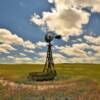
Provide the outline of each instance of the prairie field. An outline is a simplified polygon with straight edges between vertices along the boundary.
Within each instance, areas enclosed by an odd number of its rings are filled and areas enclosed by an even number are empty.
[[[42,72],[43,68],[43,65],[37,64],[8,64],[2,64],[4,65],[0,65],[0,100],[100,100],[100,65],[98,64],[57,64],[56,63],[55,68],[57,72],[57,77],[54,79],[56,80],[50,81],[37,82],[29,81],[27,78],[28,74],[31,72]]]

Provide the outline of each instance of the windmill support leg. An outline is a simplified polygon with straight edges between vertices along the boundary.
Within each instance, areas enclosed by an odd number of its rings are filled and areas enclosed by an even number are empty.
[[[46,61],[44,67],[43,72],[52,73],[56,74],[56,70],[54,68],[54,63],[52,54],[52,50],[51,47],[52,47],[51,43],[49,43],[47,53]]]

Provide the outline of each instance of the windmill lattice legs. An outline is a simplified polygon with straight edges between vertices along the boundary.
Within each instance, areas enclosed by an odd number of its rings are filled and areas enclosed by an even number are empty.
[[[47,53],[46,61],[44,67],[43,72],[52,73],[56,74],[56,71],[54,67],[54,63],[52,54],[52,50],[51,47],[52,47],[51,43],[49,43]]]

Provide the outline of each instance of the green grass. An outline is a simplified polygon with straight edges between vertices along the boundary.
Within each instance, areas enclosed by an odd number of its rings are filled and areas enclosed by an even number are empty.
[[[0,65],[0,78],[3,77],[8,80],[14,81],[20,83],[25,83],[30,84],[28,83],[34,84],[31,86],[38,86],[36,85],[48,87],[50,85],[56,86],[59,85],[64,86],[64,88],[50,89],[52,90],[48,89],[47,91],[44,90],[43,92],[39,91],[34,91],[31,89],[15,88],[8,86],[9,85],[3,86],[4,85],[0,84],[0,100],[100,100],[100,95],[99,97],[100,89],[100,65],[98,64],[57,64],[56,63],[55,68],[57,72],[57,76],[55,81],[46,82],[40,83],[42,82],[36,83],[32,82],[32,83],[27,80],[27,75],[31,72],[42,72],[43,68],[43,65],[22,64],[14,65]]]
[[[69,80],[84,79],[90,80],[94,80],[100,83],[100,65],[98,64],[58,64],[54,66],[56,67],[55,68],[57,72],[57,75],[56,80],[67,80],[65,79]],[[29,73],[32,72],[42,72],[43,68],[43,65],[35,64],[31,65],[33,64],[18,64],[14,65],[0,65],[0,76],[3,76],[8,79],[14,81],[20,82],[27,81],[27,78],[26,78]]]
[[[58,78],[60,79],[64,79],[62,78],[67,79],[87,79],[94,80],[100,82],[100,65],[98,64],[63,64],[61,65],[57,65],[56,70],[57,68],[58,74]]]

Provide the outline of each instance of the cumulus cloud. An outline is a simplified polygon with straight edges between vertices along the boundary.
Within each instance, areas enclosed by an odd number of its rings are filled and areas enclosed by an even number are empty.
[[[12,45],[6,44],[2,44],[1,43],[0,48],[3,48],[7,50],[17,50],[11,46]]]
[[[96,59],[99,59],[99,64],[100,62],[100,46],[94,45],[92,45],[91,48],[92,49],[95,51],[95,55],[94,55]]]
[[[26,57],[18,56],[17,57],[13,55],[8,55],[8,56],[0,58],[0,63],[3,64],[27,64],[34,63],[34,60],[32,58],[25,56]]]
[[[2,48],[0,48],[0,52],[3,53],[9,53],[6,49]]]
[[[63,1],[57,0],[52,1],[54,0],[51,1],[54,2],[55,6],[55,8],[51,11],[53,12],[43,12],[43,17],[41,18],[37,15],[36,14],[32,16],[32,19],[30,20],[40,26],[43,26],[45,23],[46,21],[48,28],[48,30],[53,31],[57,33],[65,36],[66,35],[79,35],[82,31],[82,26],[83,24],[87,24],[89,19],[89,13],[86,12],[80,9],[76,9],[75,7],[73,8],[72,6],[68,7],[68,0],[61,0]],[[51,2],[50,0],[49,2]]]
[[[64,45],[66,46],[55,46],[56,51],[57,50],[62,54],[67,55],[64,61],[66,61],[67,64],[67,62],[70,63],[100,63],[100,47],[99,42],[100,44],[99,39],[99,35],[98,37],[96,36],[97,37],[91,36],[86,35],[84,36],[89,37],[87,40],[89,40],[89,42],[84,42],[86,43],[80,42],[82,43],[75,43],[71,45],[73,46]],[[94,39],[88,39],[91,37]],[[70,57],[67,57],[68,56]]]
[[[14,60],[15,63],[20,63],[18,64],[23,63],[33,63],[33,60],[32,59],[28,57],[20,58],[21,57],[17,58],[17,56]]]
[[[51,8],[52,11],[50,12],[45,12],[45,10],[42,14],[43,16],[42,18],[38,15],[35,13],[32,17],[31,21],[35,23],[39,26],[44,26],[44,24],[47,24],[48,28],[48,31],[53,31],[57,33],[65,36],[68,35],[66,36],[73,35],[79,35],[82,31],[82,26],[83,24],[87,24],[89,20],[90,13],[87,12],[82,9],[85,7],[89,7],[93,10],[91,11],[100,12],[100,0],[48,0],[49,3],[53,3],[55,6],[55,8]]]
[[[14,59],[14,56],[7,56],[8,59]]]
[[[93,57],[91,57],[87,56],[89,57],[81,58],[81,59],[77,57],[69,58],[68,57],[67,62],[72,63],[92,63],[90,64],[95,63],[100,63],[96,58],[96,57],[91,56]]]
[[[29,41],[22,40],[24,39],[20,37],[15,34],[14,34],[8,30],[6,29],[0,29],[0,42],[3,43],[11,45],[13,44],[18,45],[20,45],[26,48],[33,49],[35,48],[35,44],[28,40]]]
[[[20,50],[16,48],[14,48],[14,45],[20,46],[19,45],[25,48],[21,48],[23,49],[29,49],[27,51],[31,53],[35,53],[33,52],[35,51],[31,50],[35,48],[35,44],[28,40],[26,41],[22,38],[18,36],[15,34],[14,34],[8,30],[6,29],[0,29],[0,50],[1,54],[4,53],[8,53],[4,59],[0,59],[1,61],[0,63],[2,63],[2,61],[6,61],[5,63],[32,63],[33,61],[31,58],[26,56],[26,53],[24,53],[20,52]],[[13,55],[12,56],[11,51],[15,51],[15,54]]]
[[[74,44],[71,46],[65,46],[57,47],[58,50],[59,48],[59,52],[69,56],[74,56],[82,58],[83,57],[87,57],[87,55],[85,51],[83,50],[90,47],[88,46],[90,45],[83,43],[76,43],[78,44]]]
[[[36,43],[36,46],[39,48],[44,47],[48,44],[46,42],[42,42],[40,41]]]
[[[23,53],[19,53],[19,55],[24,56],[25,56],[27,55]]]
[[[100,63],[100,57],[99,59],[100,55],[98,58],[95,54],[95,56],[83,56],[83,53],[82,56],[78,57],[80,56],[66,57],[62,54],[60,53],[54,53],[53,55],[54,59],[54,63]],[[44,57],[46,57],[46,53],[45,52],[41,52],[37,55],[40,57],[37,57],[34,61],[34,63],[41,63],[39,64],[44,63],[45,63],[46,58]],[[67,54],[71,51],[67,52],[64,52]],[[76,53],[78,53],[77,51]],[[74,54],[75,54],[75,53],[74,52]]]
[[[56,53],[53,54],[54,62],[57,63],[62,63],[66,62],[66,56],[65,58],[62,54]],[[37,57],[36,62],[37,64],[37,62],[41,63],[45,63],[46,57],[46,52],[42,52],[38,53],[38,55],[40,57]]]
[[[54,1],[50,3],[55,3],[57,8],[59,8],[60,5],[61,10],[63,6],[65,9],[65,6],[69,7],[73,7],[72,6],[79,8],[78,9],[80,8],[81,9],[84,7],[91,7],[92,9],[92,11],[100,12],[100,0],[61,0],[63,1],[59,0],[52,0]]]
[[[34,53],[34,51],[32,50],[24,49],[24,52],[29,53]]]
[[[0,52],[7,53],[9,53],[9,51],[15,50],[13,51],[17,50],[10,45],[8,44],[0,44]]]
[[[27,57],[22,58],[18,57],[20,58],[16,57],[14,60],[14,62],[18,64],[23,63],[27,64],[28,63],[33,63],[33,60],[31,58]]]
[[[85,43],[76,43],[78,44],[73,44],[73,46],[72,47],[76,49],[85,50],[83,49],[89,48],[89,45]]]
[[[54,53],[53,58],[54,56],[54,62],[57,63],[65,63],[66,61],[66,57],[59,53]]]
[[[22,45],[23,43],[23,39],[17,36],[16,34],[12,34],[9,30],[5,29],[0,29],[0,42],[9,44],[13,44]]]
[[[91,7],[92,9],[92,11],[99,12],[100,12],[100,0],[73,0],[73,4],[76,4],[77,6],[86,7]]]
[[[84,38],[88,43],[91,43],[96,45],[100,45],[100,36],[91,36],[85,35]]]
[[[29,41],[25,41],[24,43],[24,47],[31,49],[34,49],[35,48],[35,44],[33,44],[33,43]]]
[[[53,53],[54,61],[56,63],[60,63],[58,62],[63,63],[100,63],[100,46],[98,45],[93,44],[89,44],[88,42],[81,41],[81,43],[73,43],[72,46],[68,46],[67,44],[64,46],[58,46],[56,45],[54,49],[57,51]],[[39,52],[36,57],[38,57],[35,59],[35,63],[45,63],[46,52]]]
[[[89,20],[90,13],[83,10],[83,8],[88,7],[92,8],[91,9],[91,11],[100,12],[100,0],[48,0],[49,3],[53,3],[55,6],[55,8],[50,9],[53,11],[49,12],[43,12],[42,15],[43,17],[38,16],[40,15],[34,14],[32,17],[31,21],[37,24],[38,26],[43,27],[44,27],[45,23],[46,25],[47,23],[48,31],[53,31],[58,34],[62,34],[60,35],[64,36],[63,40],[67,41],[70,35],[80,35],[83,30],[82,31],[82,26],[83,24],[87,24]],[[100,40],[98,35],[98,37],[88,36],[85,35],[84,38],[87,42],[86,43],[82,43],[84,42],[81,38],[76,40],[79,42],[82,42],[80,43],[75,43],[71,46],[59,46],[61,47],[55,46],[57,50],[61,53],[57,55],[60,60],[58,60],[58,62],[60,61],[64,62],[75,63],[100,63]],[[63,54],[68,55],[74,57],[67,58],[63,57],[62,53]],[[45,53],[40,53],[39,55],[42,57],[44,57]],[[87,50],[87,51],[84,50],[88,49]],[[94,57],[93,55],[94,52]],[[89,50],[91,51],[88,51]]]
[[[33,63],[33,59],[30,59],[32,58],[25,56],[27,57],[23,57],[17,56],[18,57],[14,56],[7,56],[4,60],[8,61],[10,63],[14,63],[19,64],[24,63],[28,64],[26,63]],[[21,56],[22,56],[22,55],[21,54]]]
[[[76,43],[71,46],[66,46],[68,45],[64,46],[55,46],[56,52],[53,53],[54,61],[56,63],[100,63],[100,46],[96,45],[90,45],[87,43]],[[8,57],[10,60],[13,59],[13,62],[18,63],[41,63],[39,64],[43,63],[44,65],[46,58],[46,52],[39,51],[41,52],[36,53],[38,52],[35,52],[35,57],[33,59],[28,57],[24,57],[23,59],[23,56],[15,56],[17,57],[8,56]],[[92,49],[93,51],[85,51],[85,49]],[[30,51],[26,49],[25,52],[29,52]],[[30,52],[31,54],[32,49]],[[94,50],[96,52],[93,52]]]

